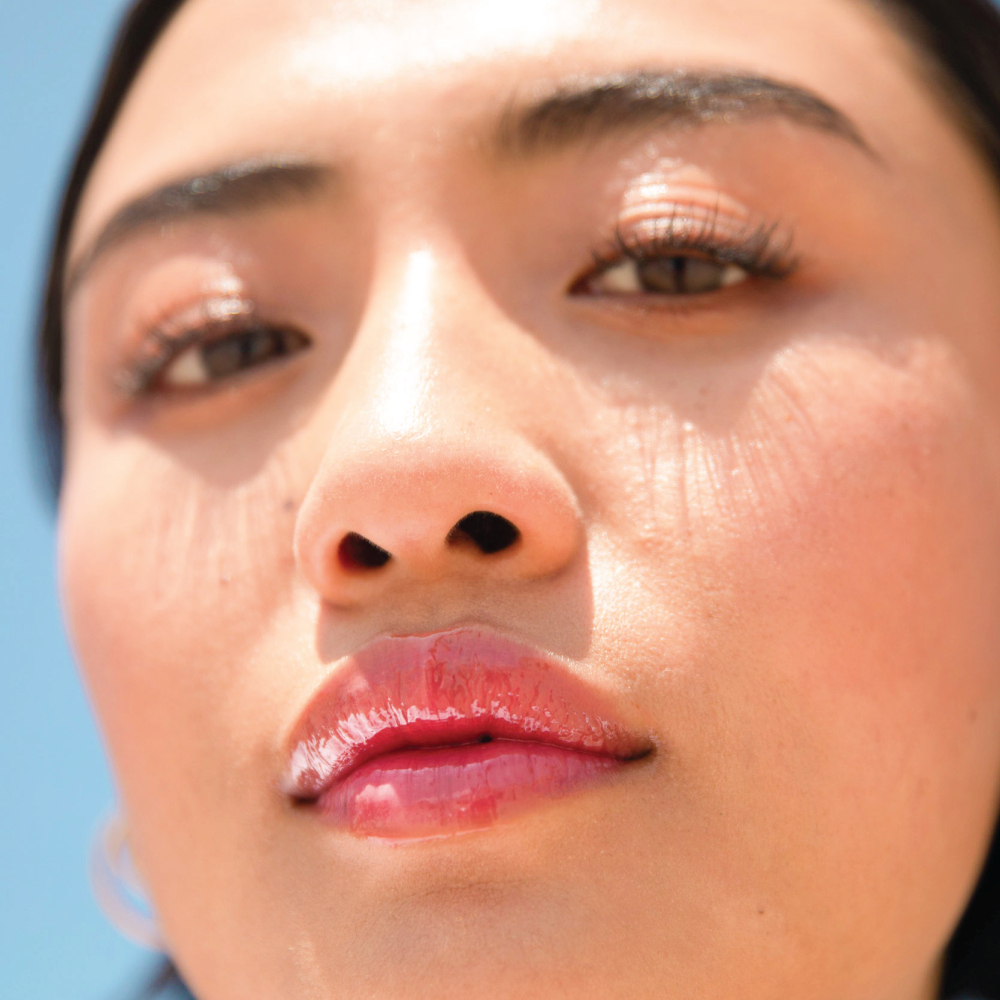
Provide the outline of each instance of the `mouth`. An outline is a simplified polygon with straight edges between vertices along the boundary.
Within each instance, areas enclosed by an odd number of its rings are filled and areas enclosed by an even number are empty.
[[[621,724],[595,691],[549,657],[498,635],[474,629],[460,629],[431,635],[382,638],[342,661],[307,706],[292,734],[284,790],[295,800],[313,808],[328,823],[361,836],[394,840],[437,836],[489,826],[602,781],[651,752],[653,745]]]

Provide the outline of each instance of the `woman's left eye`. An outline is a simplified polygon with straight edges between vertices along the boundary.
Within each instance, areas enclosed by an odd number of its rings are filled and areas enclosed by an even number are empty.
[[[185,388],[203,386],[272,360],[294,354],[310,345],[310,339],[297,330],[260,324],[254,324],[224,335],[195,341],[182,349],[163,366],[155,379],[161,386],[169,388]]]
[[[605,267],[582,281],[579,290],[589,294],[625,295],[629,294],[690,295],[710,293],[745,281],[750,275],[746,269],[737,265],[692,255],[653,256],[645,259],[626,258]]]

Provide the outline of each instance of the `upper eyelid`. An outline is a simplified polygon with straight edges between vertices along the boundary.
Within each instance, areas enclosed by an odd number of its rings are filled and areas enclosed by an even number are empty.
[[[165,317],[150,326],[146,336],[162,343],[170,343],[183,338],[188,334],[209,327],[214,324],[224,324],[240,318],[250,318],[256,313],[257,307],[251,300],[239,295],[213,295]]]
[[[680,214],[689,206],[677,205],[671,215],[650,216],[626,227],[618,220],[610,237],[605,239],[603,247],[593,252],[593,267],[606,268],[627,259],[639,259],[661,251],[665,255],[671,251],[701,251],[724,262],[755,265],[758,271],[778,277],[788,276],[798,269],[802,259],[796,251],[793,227],[750,214],[740,221],[730,218],[728,222],[737,224],[720,228],[719,223],[724,216],[709,211],[702,220],[686,219]]]
[[[114,315],[113,348],[119,359],[138,354],[160,341],[168,341],[187,328],[232,314],[234,307],[241,312],[255,306],[260,276],[230,252],[224,255],[208,249],[191,247],[184,245],[148,261],[140,255],[126,274],[120,275],[117,284],[103,282],[97,297],[101,309]]]
[[[742,221],[754,213],[749,208],[713,183],[685,180],[665,182],[643,175],[623,196],[619,217],[623,221],[640,218],[651,213],[661,215],[667,209],[730,219],[735,222]]]
[[[141,330],[138,346],[133,353],[139,356],[144,348],[167,349],[175,348],[182,349],[209,329],[252,320],[259,312],[258,307],[254,301],[242,295],[232,293],[228,294],[213,294],[177,309],[166,311],[155,318],[139,324]]]
[[[259,309],[253,301],[241,296],[213,296],[149,323],[138,344],[115,370],[112,379],[118,389],[129,396],[140,395],[170,363],[191,346],[210,339],[209,330],[217,330],[219,338],[234,333],[259,319]]]
[[[606,267],[627,258],[641,257],[651,246],[661,249],[720,251],[754,249],[759,253],[766,249],[782,271],[791,271],[799,259],[791,254],[791,231],[765,221],[722,193],[702,189],[702,196],[697,196],[692,185],[682,182],[679,189],[652,202],[633,201],[618,217],[612,230],[591,251],[593,268]],[[131,324],[140,330],[125,339],[140,341],[114,375],[117,383],[135,384],[136,377],[122,377],[122,372],[142,372],[142,382],[147,382],[179,353],[203,336],[207,327],[217,326],[221,335],[234,320],[249,321],[259,313],[256,304],[243,293],[242,282],[228,276],[205,296],[203,291],[195,300],[160,311],[151,311]],[[740,263],[727,253],[726,260]],[[684,189],[694,197],[683,197]]]

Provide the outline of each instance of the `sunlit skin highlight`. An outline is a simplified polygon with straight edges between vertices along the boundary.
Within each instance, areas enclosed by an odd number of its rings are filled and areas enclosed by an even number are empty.
[[[114,764],[132,847],[173,956],[199,1000],[655,997],[659,1000],[933,1000],[945,945],[974,885],[994,825],[1000,778],[1000,337],[1000,209],[995,182],[947,105],[927,87],[905,42],[866,6],[849,0],[607,0],[504,4],[487,0],[188,0],[143,69],[88,183],[72,239],[67,334],[67,466],[60,513],[61,571],[69,628]],[[400,761],[372,758],[369,785],[329,814],[286,784],[293,737],[313,700],[373,643],[473,629],[544,653],[617,724],[652,748],[637,764],[608,752],[609,776],[578,781],[565,756],[548,785],[511,757],[496,810],[427,836],[412,812],[393,813],[391,837],[369,836]],[[469,756],[415,761],[427,815],[454,819]],[[492,512],[517,528],[512,543],[490,553],[454,527],[474,511]],[[621,80],[661,80],[657,107],[622,104]],[[662,103],[691,74],[713,82],[686,111]],[[745,114],[707,92],[764,80]],[[350,534],[390,556],[367,565],[341,557]]]

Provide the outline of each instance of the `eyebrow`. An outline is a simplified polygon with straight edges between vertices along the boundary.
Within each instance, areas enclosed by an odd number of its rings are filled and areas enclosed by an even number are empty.
[[[685,127],[744,119],[780,118],[840,137],[878,160],[855,122],[811,90],[767,77],[735,72],[678,70],[669,72],[637,71],[596,78],[574,78],[556,88],[554,92],[522,108],[513,105],[504,112],[494,138],[494,149],[500,155],[522,157],[557,151],[573,145],[602,138],[610,133],[658,125]]]
[[[111,218],[68,270],[64,293],[67,299],[101,257],[141,232],[197,215],[224,215],[256,211],[314,197],[325,187],[334,172],[330,167],[308,162],[285,159],[252,159],[229,165],[214,171],[165,185],[126,203]]]
[[[512,103],[501,115],[494,133],[493,152],[500,157],[528,157],[599,139],[610,133],[660,125],[686,127],[739,119],[781,118],[843,138],[875,159],[879,159],[851,119],[816,94],[804,88],[760,75],[723,71],[681,70],[666,72],[635,71],[600,77],[574,77],[537,101],[521,106]],[[248,159],[210,172],[170,183],[129,201],[117,211],[67,271],[64,295],[66,301],[102,257],[141,232],[198,215],[223,215],[260,210],[316,196],[338,172],[330,166],[288,158]]]

